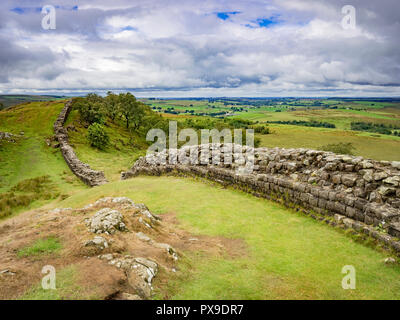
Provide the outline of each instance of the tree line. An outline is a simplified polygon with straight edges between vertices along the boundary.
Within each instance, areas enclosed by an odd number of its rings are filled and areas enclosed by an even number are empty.
[[[288,121],[279,120],[275,121],[267,121],[267,123],[284,124],[289,125],[293,125],[311,127],[317,127],[332,128],[336,128],[335,124],[330,123],[326,122],[310,121],[296,120]]]
[[[390,124],[377,123],[365,122],[352,122],[351,125],[351,130],[358,131],[365,131],[375,133],[390,135],[394,135],[399,136],[399,132],[398,131],[394,131],[392,132],[393,129],[400,129],[398,126]]]

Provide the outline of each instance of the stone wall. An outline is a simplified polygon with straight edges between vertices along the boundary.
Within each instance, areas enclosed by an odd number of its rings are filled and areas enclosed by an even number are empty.
[[[188,164],[160,164],[163,156],[168,159],[169,154],[168,150],[138,159],[130,171],[122,173],[122,180],[142,173],[156,175],[171,172],[202,176],[224,184],[229,184],[262,197],[282,201],[286,204],[293,204],[324,216],[333,216],[337,222],[343,223],[383,241],[400,252],[400,242],[397,241],[400,236],[400,162],[377,161],[346,155],[337,155],[333,153],[306,149],[256,148],[253,154],[245,154],[241,157],[235,156],[236,160],[233,164],[224,163],[224,152],[217,156],[220,164],[213,164],[212,157],[214,148],[221,145],[210,144],[205,146],[211,150],[207,156],[208,163],[192,165],[188,160]],[[177,150],[170,150],[181,158],[197,155],[200,160],[200,146],[192,146]],[[255,165],[252,174],[238,174],[236,170],[243,162],[253,159]],[[248,147],[234,146],[245,152]],[[225,145],[224,148],[231,148],[231,145]]]
[[[58,140],[63,157],[73,173],[85,183],[91,187],[101,185],[107,183],[106,179],[103,172],[99,171],[92,170],[88,165],[80,161],[76,155],[73,149],[69,144],[68,139],[68,135],[67,131],[63,126],[71,110],[72,106],[72,102],[70,99],[65,105],[54,124],[54,130],[56,139]]]

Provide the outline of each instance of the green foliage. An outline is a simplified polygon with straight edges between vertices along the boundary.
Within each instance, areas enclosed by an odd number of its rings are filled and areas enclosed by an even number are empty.
[[[104,149],[109,143],[110,139],[107,133],[102,125],[98,123],[93,123],[93,124],[89,126],[88,131],[87,138],[91,146],[92,146],[99,149]]]
[[[267,121],[268,123],[283,124],[293,125],[311,127],[315,127],[332,128],[336,128],[335,124],[330,123],[326,122],[312,121],[295,120],[289,121],[278,120],[276,121]]]
[[[267,126],[257,125],[259,126],[254,126],[254,132],[260,134],[270,134],[270,131],[268,127]]]
[[[129,128],[130,125],[133,124],[133,128],[134,130],[138,129],[142,121],[145,116],[146,110],[148,107],[141,103],[137,101],[135,96],[128,92],[129,93],[121,93],[119,96],[120,106],[120,110],[126,124],[126,128]]]
[[[18,251],[18,256],[21,257],[36,256],[38,255],[49,254],[59,251],[62,247],[61,243],[60,242],[57,238],[53,237],[51,237],[44,239],[40,239],[31,245],[23,248]]]
[[[353,155],[355,150],[355,148],[352,143],[338,143],[336,144],[330,144],[320,147],[320,149],[324,151],[328,151],[333,152],[337,154],[344,154]]]
[[[109,91],[105,99],[105,108],[107,115],[110,119],[114,121],[119,113],[120,111],[120,101],[119,96]]]
[[[81,119],[89,124],[97,123],[104,124],[105,113],[106,115],[104,99],[96,94],[88,94],[86,98],[76,98],[74,101],[74,108],[78,109],[80,114]]]
[[[351,125],[351,130],[358,131],[364,131],[383,134],[391,135],[392,133],[391,129],[396,129],[399,127],[392,125],[385,124],[379,123],[381,124],[368,122],[352,122]]]

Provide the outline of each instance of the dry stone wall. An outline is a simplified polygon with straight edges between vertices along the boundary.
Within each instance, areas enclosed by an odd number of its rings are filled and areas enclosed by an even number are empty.
[[[58,140],[63,157],[73,173],[85,183],[92,187],[101,185],[107,183],[107,181],[102,171],[96,171],[92,169],[86,164],[80,161],[68,141],[68,135],[67,131],[64,127],[64,124],[71,110],[72,106],[72,102],[70,99],[65,105],[54,124],[54,130],[57,141]]]
[[[337,222],[344,223],[358,231],[366,233],[384,242],[400,252],[400,243],[397,238],[400,238],[400,162],[377,161],[346,155],[338,155],[328,152],[304,149],[261,148],[251,149],[235,145],[239,150],[243,151],[243,157],[235,155],[236,161],[232,164],[224,163],[224,149],[229,150],[233,145],[212,144],[208,145],[185,147],[178,150],[169,150],[139,158],[130,171],[122,173],[122,179],[126,179],[141,173],[156,175],[171,172],[202,176],[224,184],[229,184],[257,195],[270,199],[275,199],[300,206],[308,210],[326,216],[333,216]],[[187,164],[168,164],[169,154],[177,154],[180,159],[195,157],[201,158],[201,152],[204,148],[211,151],[206,156],[208,163],[192,165],[189,160]],[[254,160],[254,170],[249,174],[238,174],[236,169],[244,162]],[[217,149],[223,150],[217,157],[219,164],[211,160]],[[167,164],[161,164],[164,156],[167,160]],[[246,154],[245,150],[251,150],[254,152]]]

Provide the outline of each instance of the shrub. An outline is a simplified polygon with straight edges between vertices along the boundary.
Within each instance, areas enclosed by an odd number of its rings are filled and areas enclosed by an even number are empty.
[[[255,126],[254,129],[255,133],[264,134],[264,135],[266,134],[270,134],[270,131],[268,127],[266,126]]]
[[[88,133],[87,137],[90,144],[92,146],[99,149],[104,149],[109,143],[109,137],[104,128],[101,124],[97,123],[95,123],[88,127]]]
[[[333,152],[337,154],[343,154],[354,155],[353,151],[355,151],[355,148],[352,143],[339,143],[335,144],[330,144],[320,147],[320,149],[324,151],[328,151]]]

